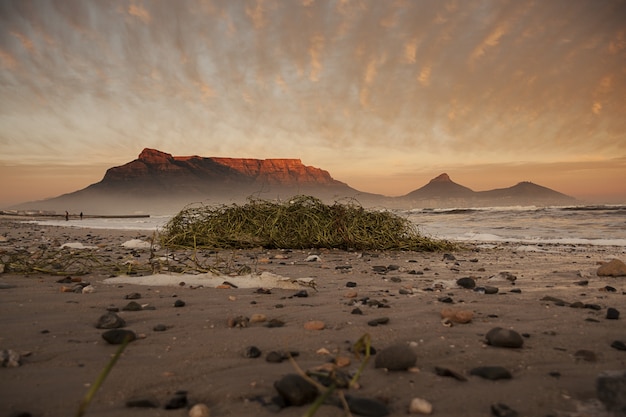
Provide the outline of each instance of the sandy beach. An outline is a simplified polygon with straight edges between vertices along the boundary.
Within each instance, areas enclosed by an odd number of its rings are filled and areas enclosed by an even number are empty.
[[[299,368],[306,371],[325,365],[351,376],[361,364],[351,347],[367,333],[375,350],[358,381],[358,387],[343,389],[346,395],[372,401],[360,415],[379,415],[371,404],[382,405],[392,416],[407,415],[413,398],[427,400],[434,416],[618,416],[598,399],[597,380],[605,371],[626,371],[626,317],[626,277],[597,276],[599,265],[616,258],[626,262],[625,247],[565,245],[528,246],[511,244],[466,245],[455,252],[357,252],[326,250],[304,250],[170,251],[150,245],[151,232],[43,226],[4,218],[0,223],[0,349],[19,354],[18,366],[0,367],[0,415],[5,416],[74,416],[82,399],[119,346],[103,340],[104,329],[96,326],[103,314],[114,313],[137,338],[128,345],[90,405],[85,416],[188,416],[191,405],[206,404],[212,416],[302,416],[309,405],[280,407],[275,382],[298,371],[288,357],[290,352]],[[417,355],[414,364],[398,371],[377,366],[377,356],[392,346],[402,346]],[[524,341],[520,347],[499,346],[486,335],[497,328],[513,330]],[[220,271],[219,279],[235,285],[204,285],[197,275],[175,275],[184,272],[199,272]],[[272,288],[271,282],[255,287],[254,280],[262,274],[285,278],[289,288]],[[325,403],[315,416],[344,416],[340,406]],[[498,367],[509,374],[483,375],[486,367]],[[162,277],[146,284],[132,283],[154,273]],[[441,317],[443,311],[472,319],[467,321]],[[242,275],[249,278],[251,286],[233,284]],[[170,286],[157,285],[173,274],[176,278]],[[129,282],[109,282],[116,276]]]

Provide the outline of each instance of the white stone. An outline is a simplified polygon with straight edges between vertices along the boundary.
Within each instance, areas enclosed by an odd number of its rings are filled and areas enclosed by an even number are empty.
[[[420,398],[413,398],[410,404],[409,409],[409,414],[424,414],[428,415],[432,413],[433,407],[431,403],[424,399]]]
[[[204,404],[200,403],[198,403],[193,406],[189,411],[189,417],[210,417],[210,410],[208,406]]]

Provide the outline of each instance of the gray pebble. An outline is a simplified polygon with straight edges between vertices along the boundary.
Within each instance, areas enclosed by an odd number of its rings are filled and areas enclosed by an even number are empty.
[[[521,348],[523,344],[523,339],[521,335],[514,330],[506,329],[499,327],[495,327],[489,331],[486,335],[486,339],[488,344],[493,346],[500,347],[517,348]]]
[[[412,348],[405,344],[396,344],[381,350],[376,356],[375,363],[375,368],[385,368],[391,371],[397,371],[406,370],[411,367],[414,366],[417,360],[417,355]]]

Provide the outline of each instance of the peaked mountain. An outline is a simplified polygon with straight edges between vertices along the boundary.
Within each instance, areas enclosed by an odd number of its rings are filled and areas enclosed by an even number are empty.
[[[547,205],[566,205],[575,203],[576,199],[548,188],[529,182],[521,182],[511,187],[477,192],[453,182],[447,174],[443,173],[432,180],[426,185],[399,198],[413,206],[428,207],[458,207],[489,206],[534,205],[538,206]]]

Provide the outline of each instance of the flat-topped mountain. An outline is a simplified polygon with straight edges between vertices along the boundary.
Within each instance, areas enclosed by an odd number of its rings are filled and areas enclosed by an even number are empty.
[[[62,213],[66,210],[74,213],[81,212],[93,214],[132,214],[137,212],[153,214],[174,214],[190,203],[221,204],[240,203],[251,197],[266,199],[286,199],[299,194],[312,195],[330,203],[345,197],[355,198],[361,205],[394,208],[463,207],[521,205],[564,205],[576,203],[573,198],[530,182],[523,182],[509,188],[477,192],[454,182],[444,173],[433,179],[426,185],[398,198],[361,192],[334,178],[326,171],[319,168],[304,165],[299,159],[265,159],[181,156],[176,156],[153,149],[144,149],[136,159],[126,164],[108,169],[102,180],[81,190],[50,199],[17,205],[12,209],[25,210],[50,210]]]

